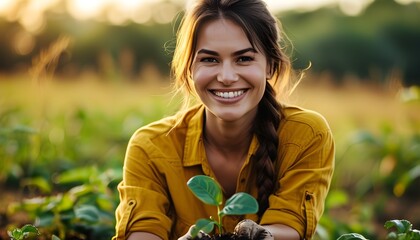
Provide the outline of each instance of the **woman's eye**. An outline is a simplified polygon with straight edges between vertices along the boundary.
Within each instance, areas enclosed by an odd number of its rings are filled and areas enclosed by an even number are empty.
[[[214,58],[202,58],[200,61],[202,62],[215,63],[218,61]]]
[[[238,62],[248,62],[253,60],[253,58],[248,56],[243,56],[238,58]]]

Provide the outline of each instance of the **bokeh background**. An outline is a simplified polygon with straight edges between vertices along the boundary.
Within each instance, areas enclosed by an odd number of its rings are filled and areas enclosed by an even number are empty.
[[[44,239],[51,239],[52,233],[63,239],[109,239],[114,233],[114,211],[118,201],[116,186],[121,178],[123,158],[128,140],[134,131],[145,124],[176,112],[180,98],[170,96],[171,86],[169,68],[174,45],[176,31],[183,10],[190,2],[183,0],[0,0],[0,239],[8,239],[7,230],[29,223],[38,226]],[[420,229],[420,61],[420,2],[405,0],[295,0],[291,1],[267,0],[268,7],[282,22],[287,49],[297,73],[305,73],[302,81],[288,101],[318,111],[326,117],[332,128],[337,146],[335,175],[324,213],[317,230],[317,239],[336,239],[343,233],[357,232],[371,239],[385,239],[386,231],[383,226],[386,220],[407,218],[415,228]]]

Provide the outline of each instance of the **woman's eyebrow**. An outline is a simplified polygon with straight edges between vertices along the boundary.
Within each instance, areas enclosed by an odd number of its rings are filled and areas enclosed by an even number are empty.
[[[245,53],[250,52],[257,53],[257,52],[254,48],[250,47],[251,48],[247,48],[236,51],[232,54],[234,56],[241,55]],[[199,54],[207,54],[217,56],[219,56],[219,54],[218,52],[206,49],[201,49],[196,53]]]
[[[236,51],[231,55],[238,56],[236,55],[241,55],[248,52],[257,53],[257,51],[253,48],[252,47],[244,49]]]
[[[201,49],[196,53],[199,54],[207,54],[216,56],[220,56],[219,55],[216,51],[209,50],[207,49]]]

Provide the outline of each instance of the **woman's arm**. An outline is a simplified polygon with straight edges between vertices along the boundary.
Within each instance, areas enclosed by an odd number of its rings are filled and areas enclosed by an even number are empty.
[[[142,240],[146,239],[151,240],[162,240],[161,238],[156,235],[150,233],[144,232],[134,232],[130,234],[127,240]]]
[[[281,224],[275,224],[271,225],[263,225],[264,228],[270,232],[273,236],[275,240],[280,240],[278,239],[285,240],[298,240],[301,238],[300,237],[297,231],[294,229],[288,226]]]

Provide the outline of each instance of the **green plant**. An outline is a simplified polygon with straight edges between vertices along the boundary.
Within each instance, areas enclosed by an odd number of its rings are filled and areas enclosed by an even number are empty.
[[[9,237],[13,240],[19,240],[30,239],[39,236],[40,234],[38,230],[35,226],[28,224],[20,228],[16,228],[11,231],[8,231],[8,233]]]
[[[36,239],[40,234],[37,227],[34,226],[29,224],[24,225],[21,229],[17,228],[13,229],[12,231],[8,231],[8,234],[11,239],[12,240],[17,240],[32,239]],[[61,239],[54,235],[52,235],[51,239],[54,240],[59,240]]]
[[[200,230],[206,233],[210,233],[216,225],[220,234],[222,234],[222,218],[226,215],[239,215],[250,214],[258,212],[258,203],[254,197],[246,193],[242,192],[236,193],[226,200],[225,206],[221,209],[221,205],[223,204],[223,194],[220,186],[213,178],[202,175],[198,175],[191,178],[187,183],[188,186],[196,197],[206,204],[217,206],[218,218],[216,221],[211,215],[209,219],[202,218],[196,221],[195,226],[192,230],[191,234],[194,238]]]
[[[10,204],[9,209],[9,214],[14,214],[18,212],[25,212],[32,219],[34,219],[37,226],[50,233],[55,233],[62,239],[109,239],[114,235],[115,223],[114,211],[115,211],[118,196],[115,190],[115,183],[120,180],[119,171],[109,169],[105,171],[101,171],[94,167],[78,168],[64,172],[55,177],[55,181],[62,187],[71,187],[67,190],[57,194],[44,197],[38,197],[24,200],[20,202]]]
[[[394,231],[390,231],[387,236],[386,239],[391,240],[420,240],[420,231],[415,229],[412,229],[412,224],[407,220],[390,220],[385,223],[384,227],[389,230],[394,229]],[[349,234],[344,234],[337,239],[338,240],[367,240],[364,236],[356,233],[347,233]]]

